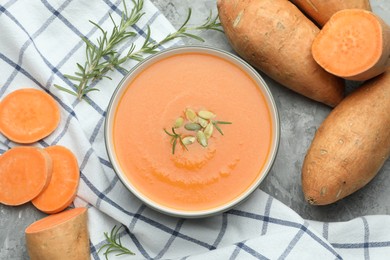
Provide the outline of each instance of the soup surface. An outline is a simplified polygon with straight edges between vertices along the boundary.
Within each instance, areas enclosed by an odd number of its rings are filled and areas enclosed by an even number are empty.
[[[270,113],[260,89],[248,74],[229,61],[213,55],[198,53],[185,53],[167,57],[156,62],[144,70],[130,82],[119,102],[115,115],[113,129],[114,148],[121,168],[137,190],[153,201],[170,208],[189,211],[207,210],[223,205],[237,198],[257,180],[269,154],[272,134]],[[186,119],[185,112],[187,108],[196,112],[206,110],[213,112],[216,116],[213,120],[232,122],[229,124],[218,124],[224,135],[214,129],[206,147],[195,142],[184,147],[178,140],[173,154],[171,137],[163,129],[171,133],[171,129],[178,117]],[[181,127],[174,131],[184,137],[195,133]]]

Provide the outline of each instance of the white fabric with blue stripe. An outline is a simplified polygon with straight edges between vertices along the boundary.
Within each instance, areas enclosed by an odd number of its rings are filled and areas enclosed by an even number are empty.
[[[246,201],[228,212],[204,219],[188,220],[165,216],[148,208],[126,190],[115,174],[108,159],[103,138],[106,109],[113,91],[126,72],[116,70],[109,73],[112,80],[104,79],[95,83],[101,91],[88,94],[87,102],[80,102],[74,97],[55,88],[53,84],[71,88],[72,84],[63,74],[73,74],[77,62],[84,61],[85,47],[81,37],[85,37],[93,41],[99,36],[99,31],[87,21],[95,21],[104,27],[111,26],[109,12],[115,20],[120,18],[123,6],[120,0],[42,0],[38,1],[24,0],[3,0],[0,4],[0,99],[15,89],[30,87],[44,90],[54,97],[61,109],[61,122],[59,128],[51,135],[34,145],[42,147],[58,144],[66,146],[76,154],[80,165],[81,181],[75,206],[89,206],[89,225],[92,259],[105,259],[97,250],[106,242],[102,232],[109,232],[114,225],[124,225],[120,235],[124,245],[135,252],[136,256],[120,257],[111,259],[340,259],[387,259],[390,254],[390,216],[367,216],[340,223],[325,223],[305,220],[288,207],[259,189]],[[142,44],[148,24],[153,32],[153,40],[159,40],[175,29],[153,4],[145,0],[145,14],[133,29],[139,34],[134,40]],[[0,153],[17,145],[0,135]],[[130,69],[136,62],[129,62],[126,66]],[[127,0],[128,10],[133,3]],[[130,46],[121,46],[122,52]]]

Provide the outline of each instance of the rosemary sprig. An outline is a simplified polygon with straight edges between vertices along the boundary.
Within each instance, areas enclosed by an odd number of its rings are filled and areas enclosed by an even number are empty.
[[[125,55],[121,55],[116,48],[120,44],[125,44],[126,41],[137,35],[134,31],[130,31],[131,27],[135,25],[144,14],[143,10],[143,0],[132,0],[134,6],[129,14],[125,2],[123,2],[124,10],[119,24],[116,24],[110,13],[110,18],[113,24],[113,28],[110,34],[95,22],[89,21],[101,32],[101,36],[97,39],[95,44],[85,38],[82,38],[86,45],[86,60],[84,65],[77,63],[77,71],[72,75],[63,75],[68,79],[76,83],[73,90],[55,84],[54,86],[67,93],[75,96],[80,100],[84,98],[89,92],[99,90],[90,83],[106,78],[111,79],[106,73],[114,69],[118,69],[128,71],[121,65],[129,60],[141,61],[146,54],[153,54],[157,52],[157,48],[163,44],[178,38],[192,38],[196,40],[204,42],[204,39],[199,36],[192,33],[194,31],[201,31],[210,30],[221,31],[221,25],[218,21],[218,16],[213,17],[211,11],[209,16],[202,25],[193,27],[187,27],[192,12],[190,8],[187,17],[185,21],[179,29],[174,33],[168,34],[165,38],[158,42],[152,41],[150,28],[148,25],[147,33],[143,44],[136,52],[136,43],[131,43],[129,50]]]
[[[232,122],[222,121],[214,121],[213,119],[212,123],[214,126],[218,131],[221,135],[225,135],[224,134],[222,130],[218,125],[219,124],[232,124]]]
[[[135,25],[144,14],[142,11],[143,5],[143,0],[132,0],[134,7],[129,14],[125,3],[124,1],[124,11],[122,14],[120,23],[117,26],[110,13],[110,18],[114,26],[110,35],[101,27],[97,23],[90,21],[93,25],[99,29],[102,34],[97,40],[97,45],[91,43],[87,38],[82,38],[86,45],[86,60],[83,66],[79,63],[77,63],[78,71],[73,75],[63,75],[67,78],[78,83],[74,85],[76,92],[57,85],[54,86],[57,88],[75,96],[80,100],[88,93],[92,91],[97,91],[98,89],[90,86],[90,82],[102,79],[103,77],[110,78],[104,75],[110,70],[117,66],[118,54],[114,48],[125,40],[136,35],[136,32],[127,31],[129,27]]]
[[[171,136],[172,150],[172,155],[173,153],[174,155],[177,143],[178,139],[180,143],[186,150],[188,150],[187,146],[184,143],[181,135],[177,133],[176,132],[174,127],[171,128],[172,133],[168,132],[165,128],[163,129],[166,134],[170,136]]]
[[[110,235],[109,236],[107,232],[104,232],[104,236],[106,237],[107,243],[102,246],[98,251],[98,253],[102,250],[106,250],[103,254],[107,260],[108,260],[108,254],[116,252],[116,256],[125,255],[135,255],[134,253],[122,245],[120,237],[118,234],[122,226],[118,227],[114,226],[110,233]]]

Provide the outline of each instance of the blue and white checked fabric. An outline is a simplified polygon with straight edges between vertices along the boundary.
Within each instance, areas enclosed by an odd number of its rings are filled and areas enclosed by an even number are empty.
[[[119,20],[123,7],[120,0],[1,0],[0,8],[0,99],[12,91],[24,87],[31,87],[47,91],[55,98],[61,109],[61,125],[53,134],[33,145],[44,147],[57,144],[66,146],[76,154],[80,165],[81,181],[75,206],[89,206],[89,225],[92,259],[104,259],[102,253],[98,254],[98,249],[106,242],[102,232],[110,231],[113,226],[122,224],[125,228],[120,233],[124,245],[135,252],[135,256],[109,257],[111,259],[306,259],[387,259],[390,254],[390,216],[367,216],[340,223],[322,223],[303,219],[292,210],[261,190],[257,190],[248,200],[226,213],[203,219],[180,219],[166,216],[149,209],[125,189],[114,173],[107,156],[103,136],[104,120],[109,99],[119,81],[125,75],[120,71],[112,71],[109,75],[113,80],[103,79],[95,84],[101,91],[92,93],[88,97],[89,103],[77,101],[74,97],[55,88],[53,84],[69,87],[73,84],[62,75],[74,73],[76,63],[85,60],[85,47],[81,37],[86,37],[94,41],[100,32],[87,21],[93,20],[105,28],[112,26],[108,14]],[[147,25],[151,27],[153,40],[159,40],[175,29],[153,5],[147,0],[144,8],[146,13],[133,29],[140,35],[134,40],[139,43],[143,42]],[[16,145],[0,135],[0,154]],[[136,63],[131,61],[126,65],[129,69]],[[127,1],[128,9],[132,6],[131,1]]]

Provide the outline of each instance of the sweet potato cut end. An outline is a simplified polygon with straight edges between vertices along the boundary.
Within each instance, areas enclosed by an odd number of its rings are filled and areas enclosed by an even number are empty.
[[[12,92],[5,97],[0,104],[0,132],[9,139],[18,143],[26,144],[35,142],[51,134],[57,127],[60,121],[60,113],[58,105],[50,95],[43,91],[30,88],[24,88]]]
[[[377,17],[372,13],[368,11],[356,9],[349,9],[340,11],[333,15],[313,41],[312,50],[312,54],[316,62],[327,71],[337,76],[349,79],[370,69],[378,62],[382,55],[383,46],[382,27]]]
[[[53,167],[52,176],[50,182],[45,190],[38,196],[32,200],[34,206],[41,211],[50,214],[57,213],[68,207],[73,201],[76,195],[79,183],[79,177],[80,177],[77,159],[71,151],[65,147],[57,145],[45,148],[46,152],[52,157]]]
[[[79,207],[81,208],[75,208],[71,209],[55,214],[53,214],[49,216],[35,222],[26,228],[25,232],[26,234],[30,234],[40,232],[54,227],[60,224],[64,223],[81,214],[82,214],[87,211],[87,208]]]
[[[14,206],[21,205],[32,200],[40,194],[47,186],[50,180],[52,171],[52,162],[50,157],[47,152],[40,148],[19,146],[12,148],[0,156],[0,203],[7,205]]]

